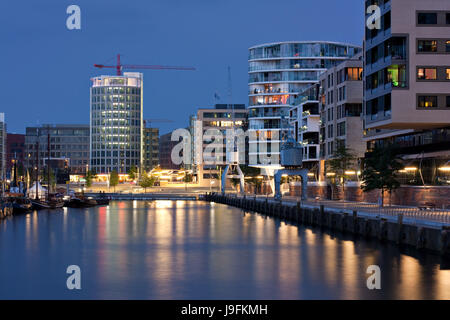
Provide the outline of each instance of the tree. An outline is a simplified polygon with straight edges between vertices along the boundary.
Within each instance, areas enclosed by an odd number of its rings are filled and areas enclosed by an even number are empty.
[[[336,181],[342,181],[342,185],[343,197],[345,201],[345,188],[346,176],[347,178],[346,172],[350,169],[354,169],[356,157],[351,149],[347,148],[343,145],[340,145],[333,154],[333,158],[328,161],[329,169],[335,173],[335,181],[332,180],[331,183],[336,183]]]
[[[193,180],[193,175],[189,173],[185,173],[185,176],[183,177],[183,181],[185,184],[185,190],[187,190],[187,184],[192,182]]]
[[[114,192],[115,192],[115,188],[119,183],[119,176],[117,171],[115,170],[114,170],[110,173],[109,180],[109,186],[112,186],[114,188]]]
[[[133,164],[130,169],[129,169],[127,173],[128,173],[128,178],[132,180],[135,180],[137,177],[137,169]]]
[[[86,187],[89,188],[92,186],[92,182],[97,176],[96,172],[94,171],[96,170],[88,170],[87,174],[86,175]]]
[[[250,184],[254,186],[254,191],[255,195],[256,195],[262,185],[263,182],[261,178],[257,176],[253,176],[248,180]]]
[[[147,174],[143,174],[141,179],[139,183],[139,184],[143,189],[144,187],[144,192],[146,192],[146,189],[152,187],[154,184],[156,180],[156,178],[152,176],[148,176]]]
[[[240,179],[238,178],[232,178],[230,179],[232,186],[233,184],[233,186],[237,191],[237,187],[240,183]]]
[[[49,191],[56,187],[56,179],[52,169],[50,168],[49,174],[50,178],[50,184],[48,180],[48,175],[47,168],[44,168],[42,171],[42,179],[43,183],[47,185],[49,189]]]
[[[381,206],[384,206],[384,191],[388,190],[390,193],[401,185],[397,179],[397,172],[403,168],[396,150],[391,144],[385,147],[377,147],[372,151],[367,154],[364,160],[364,168],[362,174],[363,183],[362,188],[364,192],[368,192],[372,190],[379,189],[381,190]]]

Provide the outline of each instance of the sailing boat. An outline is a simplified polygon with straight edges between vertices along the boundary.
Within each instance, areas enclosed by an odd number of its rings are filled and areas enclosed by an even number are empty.
[[[64,207],[64,202],[61,198],[56,196],[56,194],[51,194],[50,191],[51,182],[50,181],[50,131],[48,126],[47,130],[48,140],[48,144],[47,171],[47,179],[48,185],[46,191],[46,198],[41,200],[39,196],[43,196],[42,187],[39,191],[40,184],[39,183],[39,130],[38,133],[38,138],[36,144],[36,173],[35,194],[35,199],[31,199],[34,208],[38,210],[41,209],[55,209]]]
[[[5,193],[5,197],[4,201],[9,204],[10,204],[13,209],[13,214],[23,213],[31,210],[32,206],[31,202],[28,198],[24,197],[24,194],[20,192],[20,188],[17,186],[19,185],[17,177],[17,159],[13,159],[14,165],[12,169],[11,176],[12,180],[10,185],[10,189],[8,193]]]

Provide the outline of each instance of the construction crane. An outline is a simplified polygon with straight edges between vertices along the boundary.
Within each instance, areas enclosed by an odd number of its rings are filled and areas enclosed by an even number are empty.
[[[135,65],[121,64],[120,54],[118,54],[117,57],[117,62],[115,66],[106,65],[100,64],[94,64],[94,67],[102,69],[103,68],[112,68],[116,69],[116,74],[119,76],[123,75],[122,74],[122,70],[125,69],[141,69],[162,70],[176,70],[193,71],[197,69],[193,68],[194,67],[173,66],[151,65]]]
[[[145,119],[144,121],[144,125],[145,127],[147,123],[148,124],[150,128],[152,123],[171,123],[175,122],[173,120],[165,119]]]

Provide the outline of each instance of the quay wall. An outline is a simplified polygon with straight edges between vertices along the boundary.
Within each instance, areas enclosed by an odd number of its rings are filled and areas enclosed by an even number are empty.
[[[442,228],[409,224],[403,223],[403,215],[398,215],[397,220],[393,221],[375,216],[371,217],[366,215],[362,215],[355,211],[351,214],[327,209],[322,205],[318,208],[302,207],[300,202],[294,203],[287,203],[244,197],[240,198],[227,196],[216,194],[206,194],[202,200],[220,203],[255,212],[271,217],[282,219],[296,225],[315,226],[331,230],[358,235],[369,238],[374,238],[380,241],[386,241],[393,242],[399,245],[405,245],[413,247],[420,250],[427,250],[445,256],[450,257],[450,227],[442,227]]]

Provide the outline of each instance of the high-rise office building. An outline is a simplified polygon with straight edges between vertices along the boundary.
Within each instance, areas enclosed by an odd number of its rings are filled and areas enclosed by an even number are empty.
[[[250,145],[255,144],[260,140],[268,141],[267,150],[260,150],[258,145],[250,146],[250,153],[251,165],[259,166],[265,168],[279,168],[279,144],[281,139],[288,131],[292,129],[289,123],[289,109],[296,96],[312,85],[318,83],[319,75],[329,68],[361,51],[360,47],[348,44],[329,42],[281,42],[254,46],[249,49],[249,117]],[[254,158],[255,154],[258,158]]]
[[[364,131],[369,151],[376,145],[393,144],[399,147],[406,165],[409,169],[405,178],[405,182],[422,184],[447,183],[450,179],[449,170],[440,170],[449,166],[450,150],[448,142],[450,138],[450,0],[391,0],[387,1],[365,0],[366,9],[372,5],[378,5],[381,12],[380,28],[366,28],[365,40],[364,91]]]
[[[90,148],[91,154],[90,166],[98,173],[107,174],[115,170],[119,173],[126,174],[131,167],[142,168],[143,162],[143,74],[126,72],[121,76],[103,75],[92,79],[90,116],[91,136]]]

